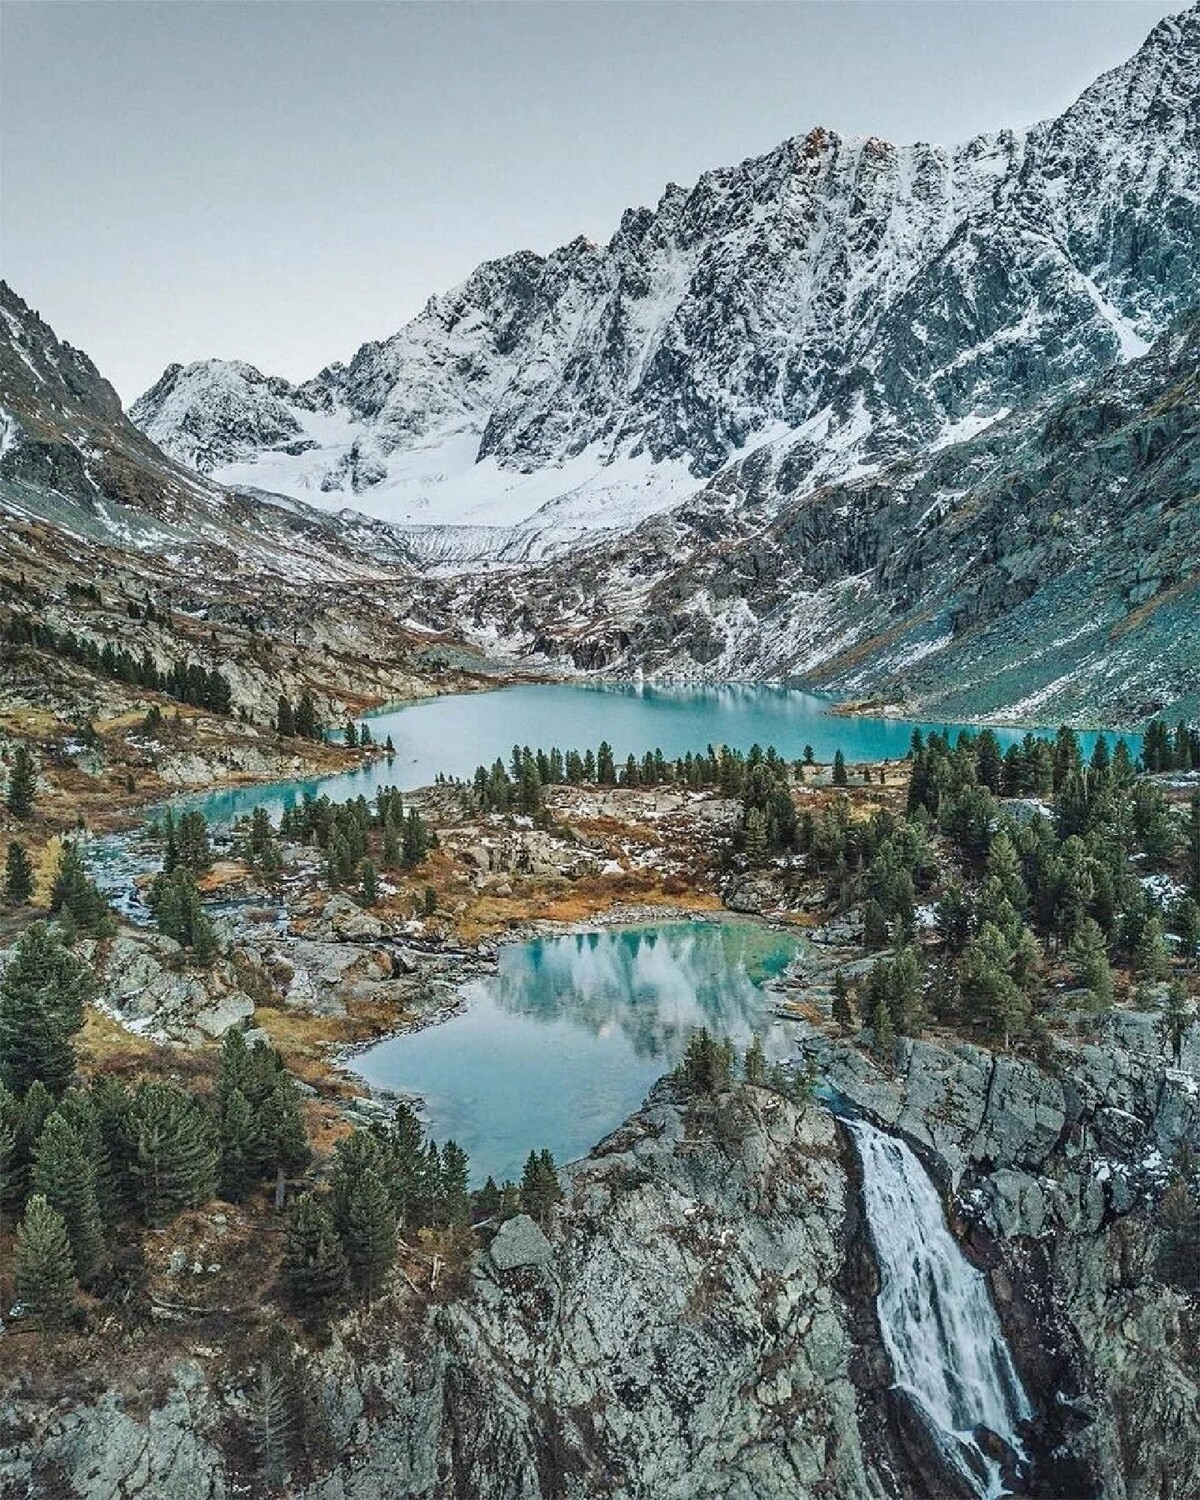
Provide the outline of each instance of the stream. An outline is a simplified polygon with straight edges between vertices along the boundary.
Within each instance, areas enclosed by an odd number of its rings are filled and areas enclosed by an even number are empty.
[[[987,1428],[1024,1460],[1020,1426],[1033,1410],[1013,1363],[984,1275],[968,1262],[946,1226],[939,1192],[917,1157],[903,1141],[858,1118],[844,1120],[855,1140],[862,1167],[865,1207],[880,1274],[878,1320],[896,1386],[910,1395],[950,1466],[982,1500],[996,1500],[1007,1492],[1000,1465],[979,1439],[979,1428]]]

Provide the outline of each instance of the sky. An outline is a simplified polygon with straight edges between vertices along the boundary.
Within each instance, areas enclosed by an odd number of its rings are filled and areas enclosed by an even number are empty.
[[[1157,20],[1183,6],[1152,0],[708,0],[572,0],[400,3],[341,0],[0,0],[0,273],[66,340],[88,352],[128,404],[171,363],[213,356],[246,359],[268,372],[300,380],[402,325],[435,292],[458,283],[482,260],[526,247],[544,253],[581,233],[605,241],[626,207],[655,203],[667,181],[689,184],[704,170],[760,153],[818,123],[844,132],[950,143],[1001,126],[1024,126],[1061,111],[1097,74],[1131,56]]]

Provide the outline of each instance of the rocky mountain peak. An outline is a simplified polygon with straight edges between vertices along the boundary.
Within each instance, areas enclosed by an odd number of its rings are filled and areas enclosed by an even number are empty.
[[[968,430],[1140,354],[1192,300],[1200,263],[1200,9],[1161,21],[1135,56],[1095,81],[1063,115],[1025,132],[1004,129],[952,147],[844,135],[819,125],[757,157],[706,172],[690,188],[669,183],[654,208],[628,209],[606,246],[579,237],[545,257],[524,251],[484,264],[395,334],[297,388],[228,366],[220,380],[190,368],[137,401],[133,419],[171,453],[228,481],[361,508],[398,523],[458,522],[562,537],[638,521],[764,445],[771,453],[750,461],[787,466],[795,485],[862,470]]]

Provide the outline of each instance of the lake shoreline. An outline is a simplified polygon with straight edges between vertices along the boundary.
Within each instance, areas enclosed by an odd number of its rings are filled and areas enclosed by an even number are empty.
[[[641,934],[669,944],[682,928],[741,930],[757,937],[775,934],[788,945],[787,957],[777,972],[766,972],[756,979],[749,969],[730,969],[730,984],[739,973],[761,999],[755,1029],[771,1035],[795,1022],[780,1006],[795,967],[808,958],[809,941],[793,924],[729,911],[696,910],[681,904],[675,908],[618,903],[584,923],[534,921],[516,929],[499,941],[487,940],[446,958],[456,959],[457,979],[439,981],[453,984],[453,991],[426,1013],[401,1023],[383,1034],[329,1049],[330,1068],[354,1091],[341,1105],[348,1118],[387,1121],[401,1103],[410,1106],[434,1136],[441,1136],[428,1087],[394,1086],[362,1073],[355,1061],[401,1040],[433,1031],[489,1003],[489,997],[475,986],[500,974],[505,954],[546,940]],[[593,998],[589,992],[574,996],[562,1006],[562,1020],[576,1020],[578,1007]],[[664,1067],[644,1084],[647,1091],[673,1070],[664,1057]],[[579,1145],[578,1156],[586,1155],[604,1134]],[[552,1067],[557,1051],[551,1047],[545,1057]],[[615,1117],[611,1129],[618,1125],[622,1116]],[[578,1157],[560,1157],[560,1164]]]

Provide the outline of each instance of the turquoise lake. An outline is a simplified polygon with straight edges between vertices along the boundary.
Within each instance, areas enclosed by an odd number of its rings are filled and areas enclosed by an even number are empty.
[[[794,1055],[791,1023],[775,1018],[766,982],[782,973],[801,948],[797,937],[750,923],[733,920],[671,923],[649,928],[612,928],[506,945],[499,952],[497,972],[464,986],[465,1010],[439,1025],[386,1039],[352,1058],[351,1069],[374,1087],[422,1098],[420,1110],[435,1140],[455,1139],[471,1157],[472,1180],[518,1178],[529,1150],[548,1147],[560,1164],[582,1156],[640,1105],[652,1084],[679,1062],[691,1033],[701,1025],[744,1048],[756,1033],[773,1060]]]
[[[659,748],[670,758],[720,743],[746,751],[755,743],[776,748],[786,759],[798,759],[810,743],[818,760],[828,762],[839,747],[851,762],[904,756],[914,728],[956,731],[963,726],[879,718],[837,716],[828,700],[796,690],[761,685],[677,686],[589,682],[520,685],[488,692],[450,695],[369,716],[374,736],[380,742],[392,736],[396,757],[330,777],[219,791],[201,796],[175,799],[175,806],[200,807],[213,825],[226,824],[264,804],[274,817],[308,793],[341,800],[361,794],[371,798],[383,785],[411,789],[432,782],[438,773],[467,780],[478,765],[509,758],[514,743],[538,748],[591,749],[607,738],[619,760]],[[1025,729],[996,729],[1003,746],[1022,739]],[[1086,732],[1079,737],[1087,754],[1099,735]],[[1128,736],[1132,750],[1140,743],[1138,736]]]

